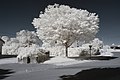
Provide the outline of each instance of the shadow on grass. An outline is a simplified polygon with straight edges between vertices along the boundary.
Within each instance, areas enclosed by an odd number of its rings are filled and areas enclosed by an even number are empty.
[[[16,55],[0,55],[0,59],[9,58],[14,58],[18,56]]]
[[[15,72],[10,69],[0,69],[0,80],[5,79],[5,78],[11,76],[9,75],[7,74],[11,74]]]
[[[101,68],[103,69],[99,68],[92,68],[94,69],[84,70],[74,75],[65,75],[59,77],[63,80],[120,80],[120,68]]]
[[[94,56],[90,57],[89,56],[85,57],[70,57],[70,58],[78,60],[110,60],[118,58],[119,57],[107,56]]]

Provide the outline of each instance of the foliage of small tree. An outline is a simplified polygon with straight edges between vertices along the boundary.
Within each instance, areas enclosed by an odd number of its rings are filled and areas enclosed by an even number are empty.
[[[31,46],[35,47],[34,46],[34,45],[37,46],[41,47],[40,46],[42,45],[42,41],[39,39],[34,31],[21,30],[21,31],[16,33],[16,37],[14,38],[8,38],[7,36],[3,36],[2,39],[5,40],[5,43],[2,47],[2,54],[7,54],[12,55],[16,54],[14,55],[18,54],[17,55],[21,52],[26,52],[19,49],[22,48],[28,47],[29,48]],[[35,49],[33,48],[34,49],[29,49],[29,53],[31,50]],[[28,52],[24,53],[27,54]]]

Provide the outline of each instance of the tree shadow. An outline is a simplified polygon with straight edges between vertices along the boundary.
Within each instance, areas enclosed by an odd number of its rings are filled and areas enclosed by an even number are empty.
[[[7,74],[11,74],[15,72],[10,69],[0,69],[0,80],[4,79],[5,78],[11,76],[9,75]]]
[[[110,60],[118,58],[119,57],[107,56],[90,56],[92,57],[88,56],[82,56],[80,57],[70,57],[70,58],[78,60]]]
[[[120,80],[120,68],[101,68],[103,69],[99,68],[92,68],[94,69],[84,70],[83,71],[76,73],[78,74],[72,75],[65,75],[59,77],[62,78],[62,80]]]
[[[18,56],[16,55],[0,55],[0,59],[9,58],[16,58]]]

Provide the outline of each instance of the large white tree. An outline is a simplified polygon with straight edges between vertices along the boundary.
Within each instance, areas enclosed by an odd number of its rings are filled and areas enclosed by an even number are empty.
[[[35,27],[37,29],[37,33],[39,37],[39,38],[43,40],[43,43],[50,44],[61,44],[65,46],[66,52],[66,56],[68,56],[68,47],[72,45],[76,40],[87,41],[88,41],[94,38],[95,35],[98,31],[98,24],[99,20],[98,15],[97,15],[94,13],[90,13],[86,10],[79,9],[73,8],[68,7],[70,6],[64,5],[55,4],[53,5],[49,5],[47,8],[46,7],[44,12],[40,12],[39,18],[34,18],[33,22],[32,23]]]

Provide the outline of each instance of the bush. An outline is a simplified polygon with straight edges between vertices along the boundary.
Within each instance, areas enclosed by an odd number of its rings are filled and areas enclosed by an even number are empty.
[[[79,56],[88,56],[89,54],[89,50],[82,50]]]

